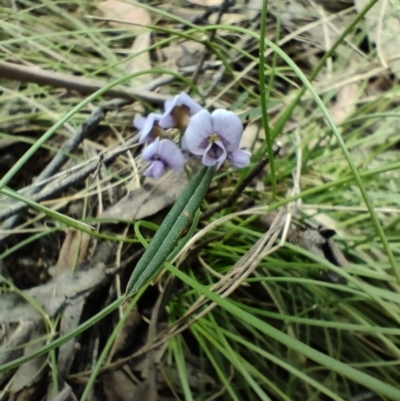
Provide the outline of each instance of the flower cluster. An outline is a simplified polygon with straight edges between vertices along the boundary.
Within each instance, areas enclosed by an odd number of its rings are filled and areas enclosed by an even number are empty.
[[[220,109],[216,110],[211,114],[184,92],[179,95],[166,101],[164,107],[164,114],[151,113],[147,118],[140,117],[134,120],[134,125],[140,132],[139,142],[148,144],[143,151],[142,160],[151,163],[143,175],[154,178],[159,178],[165,169],[171,169],[178,172],[183,169],[186,160],[182,150],[188,153],[193,155],[202,157],[202,163],[207,166],[215,166],[218,170],[227,159],[235,167],[239,168],[246,167],[250,162],[250,154],[240,149],[239,145],[243,134],[243,125],[240,119],[233,112]],[[175,143],[169,139],[171,129],[177,129],[183,135],[181,139],[181,150]]]

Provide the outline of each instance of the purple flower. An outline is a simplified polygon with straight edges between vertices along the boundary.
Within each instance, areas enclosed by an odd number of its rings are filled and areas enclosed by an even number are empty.
[[[180,171],[183,169],[185,161],[184,156],[176,144],[169,140],[165,139],[161,140],[158,137],[154,142],[149,145],[143,150],[142,155],[143,161],[152,162],[144,174],[145,176],[158,179],[163,173],[164,169],[169,168],[175,171]]]
[[[157,138],[163,134],[164,130],[160,127],[159,123],[162,117],[162,115],[154,113],[150,113],[147,118],[139,117],[134,120],[134,125],[139,131],[140,129],[140,134],[139,143],[153,142]]]
[[[172,99],[167,100],[164,105],[165,112],[160,121],[160,126],[167,128],[178,128],[182,131],[187,127],[190,118],[203,109],[198,103],[193,100],[190,96],[183,92]]]
[[[191,118],[185,134],[185,142],[189,151],[195,155],[202,156],[203,164],[207,166],[214,166],[218,169],[228,157],[235,167],[244,167],[249,164],[250,160],[249,155],[245,152],[239,149],[239,145],[243,132],[243,126],[241,120],[233,112],[219,109],[210,114],[206,109],[199,112]]]
[[[240,149],[238,149],[228,154],[228,158],[232,165],[237,168],[242,168],[248,166],[250,163],[250,156],[251,156],[250,152],[245,151]]]

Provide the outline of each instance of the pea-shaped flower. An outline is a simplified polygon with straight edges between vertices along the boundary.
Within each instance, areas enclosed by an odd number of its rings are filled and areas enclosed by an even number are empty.
[[[159,123],[162,117],[162,115],[154,113],[150,113],[147,117],[139,117],[134,120],[134,125],[140,132],[139,144],[140,143],[153,142],[157,138],[164,134],[164,130],[160,127]]]
[[[218,109],[211,114],[206,109],[199,112],[191,118],[184,137],[186,145],[189,151],[195,155],[202,156],[202,161],[205,166],[214,166],[218,169],[228,157],[233,166],[240,168],[247,166],[250,162],[250,154],[238,148],[243,134],[243,124],[237,115],[230,111]]]
[[[175,96],[173,99],[169,99],[165,102],[164,107],[165,111],[160,121],[160,126],[167,128],[177,128],[183,131],[187,127],[190,118],[203,109],[197,102],[193,100],[190,96],[183,92],[179,95]]]
[[[184,168],[185,159],[182,153],[176,144],[169,140],[165,139],[161,140],[158,137],[156,140],[145,148],[142,153],[142,159],[147,162],[152,162],[144,174],[145,176],[157,179],[160,177],[165,169],[170,169],[174,171],[180,171]]]

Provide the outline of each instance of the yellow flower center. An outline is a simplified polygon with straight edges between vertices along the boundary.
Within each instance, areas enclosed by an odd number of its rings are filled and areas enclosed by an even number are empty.
[[[220,137],[215,133],[213,133],[213,134],[209,136],[208,140],[211,145],[213,143],[220,140]]]

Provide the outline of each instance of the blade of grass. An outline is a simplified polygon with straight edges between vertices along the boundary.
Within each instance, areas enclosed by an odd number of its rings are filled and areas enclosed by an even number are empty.
[[[267,111],[267,107],[269,98],[269,95],[267,99],[267,92],[265,86],[265,55],[264,57],[265,46],[266,26],[267,18],[268,0],[264,0],[261,12],[261,20],[259,44],[259,79],[260,97],[262,117],[263,126],[265,131],[265,138],[268,156],[271,179],[272,198],[276,198],[276,180],[274,159],[272,145],[273,147],[273,140],[271,136]],[[270,76],[269,84],[271,84],[273,75]]]
[[[190,401],[194,401],[193,395],[188,381],[188,373],[186,369],[185,362],[185,358],[183,352],[181,341],[181,336],[177,335],[171,341],[171,345],[172,351],[174,355],[179,376],[181,385],[182,385],[184,396],[185,394],[185,400]]]
[[[90,234],[92,233],[90,226],[81,222],[70,217],[48,208],[26,198],[15,191],[14,191],[9,188],[1,188],[0,193],[1,193],[13,199],[23,202],[36,210],[61,223],[67,226],[72,227],[80,231],[84,231]]]
[[[307,357],[317,363],[351,380],[364,386],[377,393],[385,396],[394,401],[400,400],[400,390],[372,376],[351,367],[340,361],[328,356],[297,340],[237,307],[227,300],[220,297],[167,262],[166,264],[167,269],[178,278],[186,284],[200,293],[244,322],[256,328],[266,335],[270,337],[291,349]]]

